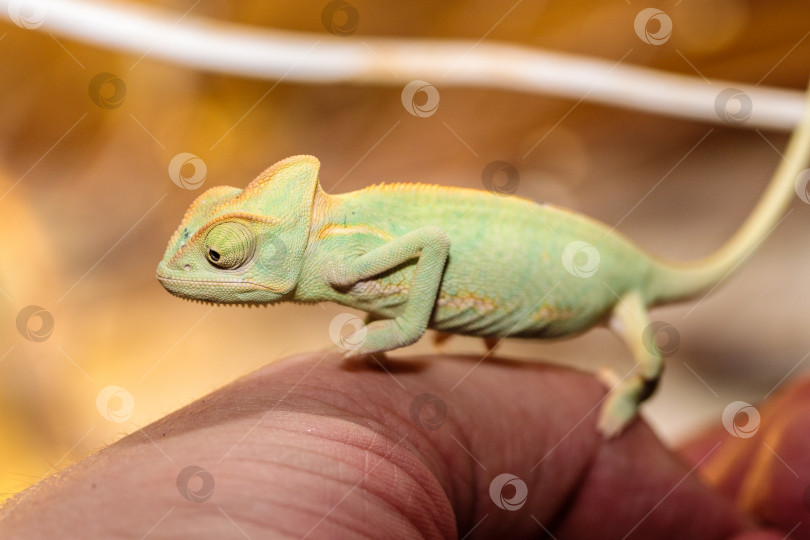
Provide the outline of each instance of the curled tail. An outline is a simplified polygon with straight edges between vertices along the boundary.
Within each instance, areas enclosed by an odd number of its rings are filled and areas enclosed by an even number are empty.
[[[793,132],[784,155],[764,193],[749,216],[737,232],[716,252],[704,258],[688,263],[682,263],[653,259],[653,268],[648,297],[652,305],[688,298],[712,288],[737,268],[758,246],[770,233],[781,218],[796,192],[795,187],[797,179],[810,160],[810,88],[807,89],[802,117]]]

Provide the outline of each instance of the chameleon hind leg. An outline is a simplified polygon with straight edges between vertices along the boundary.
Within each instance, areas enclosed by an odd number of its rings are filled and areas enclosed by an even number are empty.
[[[433,338],[433,345],[437,353],[440,353],[444,351],[444,346],[454,335],[451,333],[439,331],[435,331]],[[487,354],[493,354],[502,340],[501,338],[497,338],[488,337],[483,339]]]
[[[612,372],[601,375],[602,380],[609,384],[610,389],[607,397],[601,408],[598,424],[599,431],[607,438],[617,435],[636,417],[639,405],[654,392],[662,372],[663,366],[662,357],[653,344],[644,342],[644,331],[649,323],[646,306],[638,293],[629,293],[618,302],[609,320],[609,326],[624,342],[632,353],[637,366],[629,376],[621,378]]]
[[[439,331],[434,331],[433,338],[432,340],[434,349],[438,354],[443,351],[446,343],[453,337],[453,334],[451,333]]]
[[[503,338],[487,337],[488,338],[483,338],[486,349],[488,354],[493,354],[498,346],[499,346]]]

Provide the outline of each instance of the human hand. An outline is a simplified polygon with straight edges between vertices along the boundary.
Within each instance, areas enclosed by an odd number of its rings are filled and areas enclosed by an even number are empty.
[[[810,385],[779,398],[773,406],[792,408],[788,417],[763,409],[763,427],[758,436],[780,455],[766,453],[756,439],[736,439],[723,430],[693,443],[685,454],[694,466],[664,447],[642,421],[635,422],[618,438],[605,442],[595,429],[597,411],[606,391],[592,376],[565,368],[458,356],[434,356],[387,360],[384,365],[343,363],[334,356],[312,353],[271,364],[128,436],[52,479],[47,479],[9,501],[1,511],[0,538],[355,538],[553,537],[560,538],[782,538],[807,512],[794,492],[781,492],[783,484],[797,484],[780,469],[779,457],[807,479],[810,463],[803,457],[810,446],[810,434],[798,428],[810,401]],[[746,508],[780,529],[769,532],[756,529],[753,519],[731,501],[746,486]],[[512,482],[491,493],[492,482],[504,472],[515,476]],[[719,489],[710,489],[698,479],[704,469]]]

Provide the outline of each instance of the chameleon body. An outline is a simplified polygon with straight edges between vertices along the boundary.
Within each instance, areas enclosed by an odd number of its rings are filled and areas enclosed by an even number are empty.
[[[638,406],[653,390],[663,368],[660,352],[644,337],[649,306],[686,298],[711,288],[741,263],[767,234],[792,197],[794,181],[806,163],[810,146],[810,115],[806,112],[766,193],[740,231],[714,255],[690,264],[669,263],[648,254],[622,235],[587,217],[562,208],[484,191],[419,184],[382,184],[335,196],[322,191],[318,179],[319,160],[311,156],[295,156],[274,164],[243,189],[222,186],[209,189],[190,206],[159,264],[156,275],[167,291],[188,299],[225,304],[264,304],[292,301],[309,303],[331,301],[369,313],[363,344],[345,353],[346,357],[381,352],[412,344],[428,329],[491,338],[519,337],[534,338],[573,336],[603,322],[616,332],[632,351],[639,369],[623,379],[606,374],[612,388],[600,414],[599,427],[606,436],[616,435],[635,416]]]

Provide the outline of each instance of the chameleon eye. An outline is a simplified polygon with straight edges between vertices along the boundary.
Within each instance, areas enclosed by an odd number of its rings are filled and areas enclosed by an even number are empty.
[[[215,267],[223,269],[234,269],[240,267],[252,257],[256,247],[255,235],[245,226],[236,222],[224,222],[213,227],[206,236],[204,241],[206,259]]]

